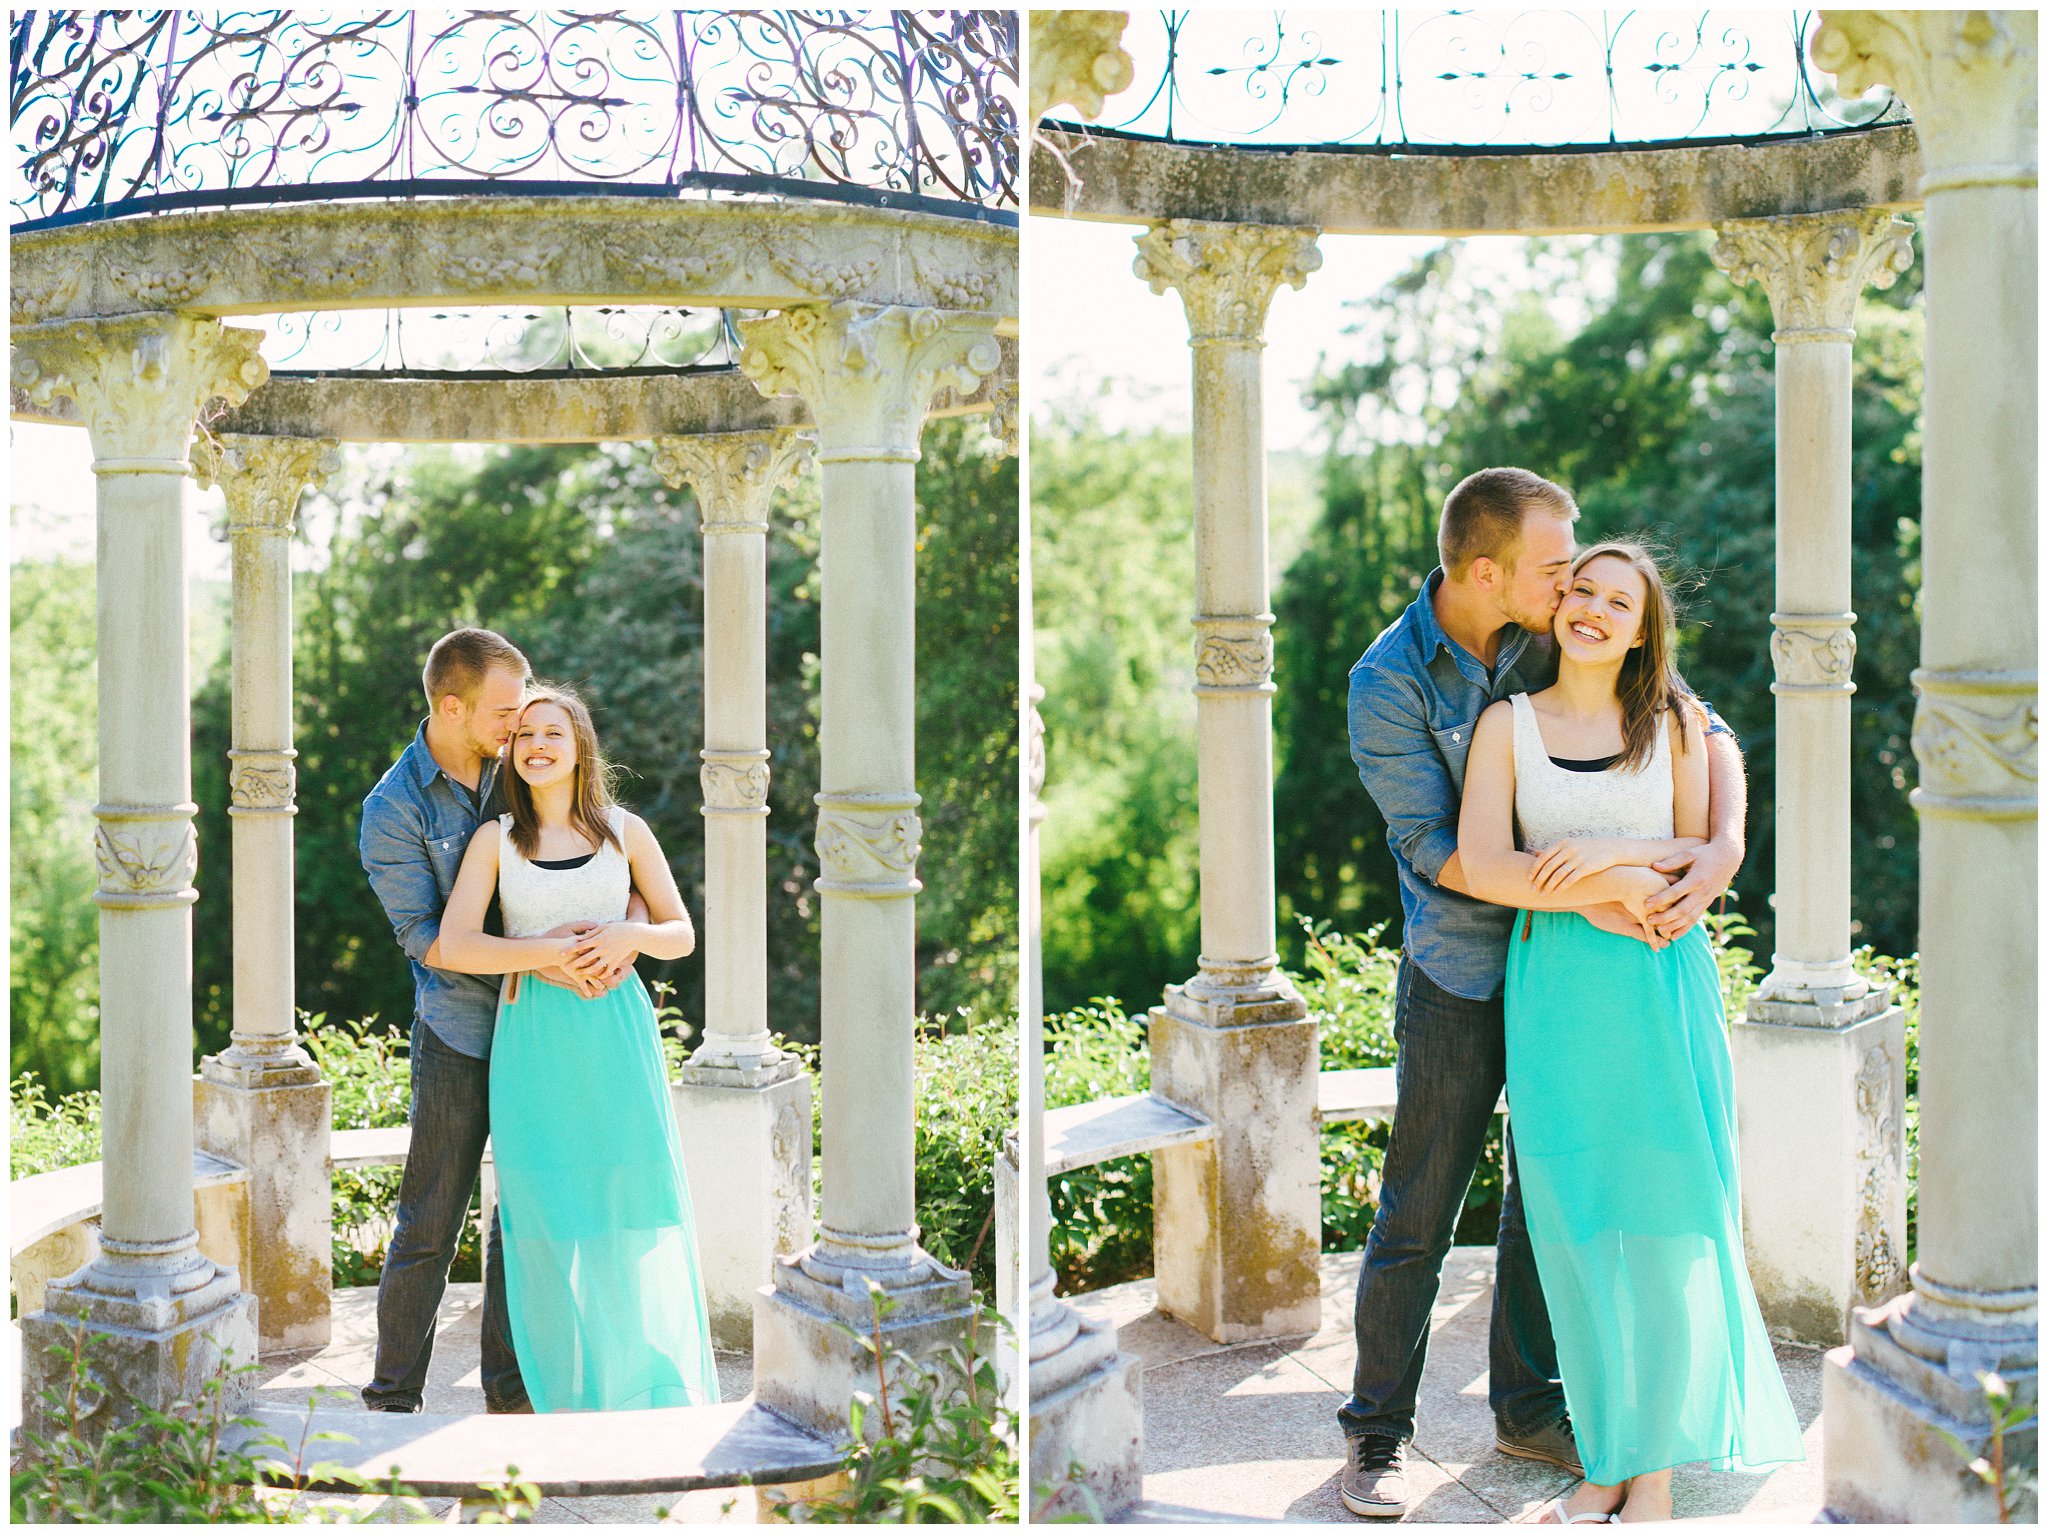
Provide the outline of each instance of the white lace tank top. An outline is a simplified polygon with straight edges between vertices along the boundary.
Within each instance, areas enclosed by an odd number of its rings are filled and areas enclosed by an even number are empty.
[[[616,921],[624,917],[631,892],[631,871],[628,859],[620,848],[604,843],[584,866],[573,869],[540,868],[520,854],[511,839],[512,816],[500,815],[501,840],[498,891],[505,936],[515,938],[539,936],[564,923],[574,921]],[[612,828],[623,844],[626,810],[615,805],[608,811]]]
[[[1535,711],[1526,692],[1512,695],[1516,815],[1525,852],[1540,852],[1570,837],[1613,837],[1650,840],[1670,839],[1674,834],[1674,789],[1668,724],[1659,728],[1649,762],[1636,770],[1575,771],[1553,764],[1543,742]]]

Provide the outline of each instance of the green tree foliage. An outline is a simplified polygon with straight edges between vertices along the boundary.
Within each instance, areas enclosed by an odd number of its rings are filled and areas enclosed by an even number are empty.
[[[364,510],[335,535],[325,567],[298,582],[294,651],[298,759],[297,997],[303,1007],[335,1017],[376,1014],[397,1028],[411,1015],[411,978],[356,859],[359,803],[412,737],[424,712],[418,673],[433,639],[462,623],[495,627],[523,647],[541,678],[575,684],[591,702],[606,753],[623,767],[619,796],[654,827],[692,911],[703,913],[703,825],[700,815],[702,580],[695,502],[661,483],[644,448],[518,447],[476,455],[421,453],[343,489]],[[984,449],[985,427],[970,421],[933,424],[920,470],[919,787],[924,797],[926,894],[920,902],[920,995],[928,1010],[1007,1005],[1014,986],[1015,467]],[[812,833],[817,775],[817,503],[813,485],[778,499],[769,553],[770,953],[772,1023],[795,1038],[816,1037],[817,911]],[[195,795],[203,808],[195,964],[200,1049],[227,1042],[232,978],[230,821],[225,812],[230,677],[223,659],[195,698]],[[701,1017],[703,964],[696,957],[642,969],[674,986],[686,1015]]]
[[[1385,829],[1349,762],[1344,710],[1349,666],[1410,600],[1435,561],[1434,529],[1443,496],[1462,475],[1489,464],[1522,464],[1572,487],[1582,507],[1579,542],[1643,533],[1666,550],[1685,599],[1678,664],[1737,731],[1747,754],[1750,784],[1749,857],[1740,882],[1768,953],[1775,844],[1775,738],[1769,643],[1775,551],[1772,320],[1764,296],[1734,287],[1711,265],[1704,235],[1614,237],[1563,249],[1532,241],[1530,278],[1505,289],[1450,243],[1429,254],[1366,303],[1358,359],[1326,368],[1314,391],[1332,426],[1321,521],[1286,575],[1276,602],[1278,659],[1276,837],[1283,912],[1311,912],[1345,925],[1400,917]],[[1867,295],[1859,313],[1854,375],[1853,572],[1859,643],[1852,746],[1853,908],[1860,937],[1888,951],[1911,951],[1916,931],[1917,837],[1906,795],[1917,628],[1919,455],[1917,275],[1911,273],[1888,293]],[[1560,306],[1583,308],[1584,322],[1569,328],[1555,318]]]
[[[1192,465],[1185,437],[1158,431],[1132,435],[1105,431],[1092,421],[1098,400],[1058,402],[1034,424],[1032,441],[1037,678],[1046,691],[1047,815],[1041,842],[1047,1011],[1056,1015],[1099,995],[1122,996],[1138,1006],[1192,967],[1198,924],[1195,739],[1189,616],[1193,610]]]
[[[76,561],[47,561],[14,566],[11,579],[10,672],[13,743],[10,786],[10,1074],[32,1072],[59,1094],[90,1085],[97,1079],[98,914],[93,897],[97,879],[92,849],[97,760],[95,582],[91,565]]]

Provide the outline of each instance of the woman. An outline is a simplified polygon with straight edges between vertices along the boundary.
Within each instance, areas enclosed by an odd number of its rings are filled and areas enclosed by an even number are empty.
[[[1505,997],[1508,1093],[1523,1203],[1587,1481],[1545,1512],[1558,1522],[1669,1519],[1671,1468],[1692,1462],[1751,1469],[1803,1459],[1801,1436],[1747,1277],[1741,1244],[1732,1084],[1717,966],[1701,926],[1666,944],[1604,932],[1575,910],[1527,911],[1511,939]],[[1647,865],[1706,838],[1709,780],[1701,714],[1672,664],[1670,599],[1653,558],[1636,544],[1604,543],[1581,553],[1553,624],[1560,664],[1555,686],[1494,704],[1480,717],[1468,761],[1459,831],[1459,857],[1475,896],[1519,907],[1533,890],[1565,893],[1597,874],[1637,919],[1666,880]]]
[[[694,1227],[658,1032],[647,992],[635,973],[607,994],[594,997],[519,973],[561,967],[578,976],[599,974],[639,953],[670,960],[692,952],[695,934],[662,851],[645,821],[614,804],[588,709],[573,693],[557,688],[532,693],[511,738],[507,795],[512,812],[480,827],[469,844],[440,931],[446,968],[507,975],[490,1061],[490,1109],[513,1344],[534,1410],[616,1410],[713,1403],[720,1399],[698,1268]],[[484,934],[483,918],[494,889],[500,899],[505,937]],[[635,884],[648,904],[649,923],[622,920]],[[569,922],[598,922],[577,937],[538,936]]]

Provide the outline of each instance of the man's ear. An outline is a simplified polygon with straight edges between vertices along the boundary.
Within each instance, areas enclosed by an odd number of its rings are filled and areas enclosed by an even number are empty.
[[[1473,558],[1468,567],[1467,579],[1476,589],[1491,592],[1497,584],[1500,571],[1498,564],[1489,556],[1479,555]]]

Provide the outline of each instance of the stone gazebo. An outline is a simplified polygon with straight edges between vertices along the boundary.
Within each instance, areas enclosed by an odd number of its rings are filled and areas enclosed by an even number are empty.
[[[368,21],[46,12],[14,22],[15,137],[22,160],[12,234],[13,415],[89,430],[97,485],[103,1163],[16,1186],[14,1268],[22,1296],[24,1410],[35,1420],[48,1347],[80,1318],[106,1341],[116,1392],[156,1407],[190,1391],[230,1351],[240,1360],[319,1349],[329,1334],[329,1167],[403,1158],[403,1142],[330,1146],[329,1090],[294,1037],[291,611],[287,549],[300,495],[345,442],[651,442],[663,477],[694,489],[705,542],[706,1033],[677,1090],[719,1345],[754,1349],[758,1405],[711,1408],[668,1430],[668,1460],[605,1483],[651,1490],[823,1474],[864,1356],[837,1322],[868,1323],[867,1277],[896,1297],[889,1329],[914,1353],[955,1338],[969,1315],[968,1283],[920,1249],[914,1225],[911,1080],[918,801],[914,777],[915,464],[928,415],[982,411],[1015,450],[1016,23],[996,12],[922,15],[382,13]],[[810,1196],[810,1077],[769,1042],[766,982],[765,562],[771,495],[816,460],[822,503],[821,873],[824,1186],[815,1231]],[[388,366],[273,373],[239,317],[404,309],[713,315],[726,338],[705,363],[423,373]],[[225,491],[233,560],[233,1042],[192,1074],[191,930],[196,860],[186,664],[185,485],[195,475]],[[377,1469],[405,1457],[346,1412]]]
[[[1780,125],[1736,139],[1473,148],[1452,139],[1405,155],[1382,110],[1377,141],[1248,148],[1175,136],[1172,104],[1206,59],[1177,57],[1190,13],[1166,13],[1166,77],[1133,82],[1123,12],[1032,13],[1032,212],[1136,226],[1136,279],[1184,299],[1192,351],[1202,939],[1194,976],[1151,1011],[1152,1092],[1045,1113],[1039,1006],[1027,1007],[1034,1484],[1056,1484],[1076,1464],[1106,1510],[1139,1499],[1138,1400],[1133,1361],[1053,1294],[1046,1173],[1145,1151],[1154,1155],[1157,1308],[1216,1343],[1303,1334],[1318,1327],[1319,1124],[1391,1112],[1392,1072],[1319,1072],[1315,1029],[1277,965],[1271,815],[1271,644],[1259,359],[1270,296],[1313,277],[1322,237],[1715,230],[1715,259],[1734,280],[1766,288],[1777,327],[1777,550],[1773,653],[1778,753],[1777,953],[1732,1041],[1739,1082],[1746,1246],[1761,1303],[1777,1336],[1825,1346],[1825,1503],[1848,1518],[1942,1520],[1991,1517],[1991,1497],[1940,1434],[1983,1445],[1991,1427],[1976,1372],[1998,1369],[2027,1405],[2035,1399],[2036,259],[2036,20],[2031,12],[1843,12],[1791,19],[1800,92]],[[1888,284],[1916,258],[1903,209],[1922,209],[1927,314],[1922,665],[1913,738],[1922,829],[1919,1247],[1905,1268],[1904,1024],[1887,986],[1850,960],[1849,730],[1855,648],[1849,513],[1851,342],[1859,292]],[[1287,68],[1272,23],[1254,23],[1263,87],[1277,115]],[[1111,96],[1135,126],[1090,129]],[[1845,102],[1829,108],[1810,66],[1833,75]],[[2031,1455],[2031,1420],[2005,1446]],[[1039,121],[1068,104],[1077,121]]]

